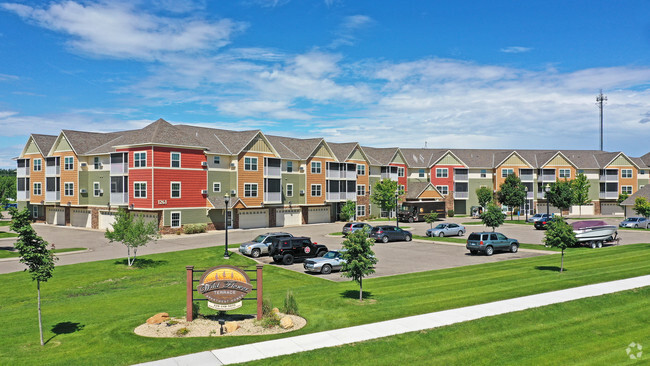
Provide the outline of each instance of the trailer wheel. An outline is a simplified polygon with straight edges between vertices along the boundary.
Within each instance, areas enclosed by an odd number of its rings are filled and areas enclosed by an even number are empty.
[[[598,248],[602,248],[603,244],[603,241],[598,241],[597,246]]]
[[[594,249],[598,246],[597,245],[595,241],[591,241],[590,244],[590,248]]]
[[[414,220],[413,217],[410,217],[408,220],[409,223],[413,223]]]

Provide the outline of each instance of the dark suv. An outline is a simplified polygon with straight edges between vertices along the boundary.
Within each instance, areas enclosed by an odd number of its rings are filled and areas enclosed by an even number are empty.
[[[320,245],[316,243],[312,243],[310,238],[306,237],[295,237],[291,238],[273,239],[269,248],[269,255],[273,258],[274,262],[281,262],[286,265],[292,265],[295,259],[299,259],[321,257],[328,252],[328,248],[324,245]]]
[[[470,251],[471,254],[476,254],[483,251],[486,255],[491,256],[495,250],[509,251],[513,253],[517,253],[519,246],[517,239],[510,239],[498,232],[475,232],[470,234],[467,240],[466,248]]]
[[[411,232],[402,229],[396,226],[388,225],[382,225],[373,227],[369,234],[369,238],[375,239],[375,241],[381,241],[386,244],[389,241],[398,241],[402,240],[407,241],[411,241],[412,237]]]

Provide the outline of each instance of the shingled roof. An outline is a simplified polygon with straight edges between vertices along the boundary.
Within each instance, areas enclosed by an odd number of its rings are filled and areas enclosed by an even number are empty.
[[[397,147],[382,148],[378,148],[362,146],[361,148],[369,160],[371,165],[385,166],[390,164],[398,149]]]
[[[38,149],[40,150],[42,155],[45,156],[47,155],[55,142],[58,136],[38,134],[31,134],[31,136]]]
[[[240,153],[261,131],[259,130],[252,130],[236,131],[211,128],[187,125],[176,125],[175,127],[182,131],[187,135],[195,139],[208,149],[209,152],[218,154],[235,155]]]
[[[410,182],[408,185],[408,189],[406,193],[406,199],[418,199],[421,194],[430,186],[434,189],[436,189],[431,182]]]
[[[328,144],[338,161],[343,162],[351,155],[354,150],[359,144],[355,142],[343,143],[336,143],[328,142]]]
[[[314,152],[320,143],[324,141],[322,138],[318,138],[302,139],[278,136],[270,135],[265,135],[269,141],[282,157],[280,158],[307,160]],[[279,151],[282,150],[282,153]]]
[[[426,149],[404,148],[406,149],[399,149],[406,160],[407,165],[411,168],[427,168],[431,167],[433,163],[441,158],[449,150],[443,149]]]
[[[116,132],[112,133],[103,133],[87,132],[71,130],[62,130],[63,135],[78,155],[84,155],[114,140],[118,137],[125,133],[128,133],[129,131]],[[111,146],[111,151],[102,151],[105,152],[109,152],[114,150]]]

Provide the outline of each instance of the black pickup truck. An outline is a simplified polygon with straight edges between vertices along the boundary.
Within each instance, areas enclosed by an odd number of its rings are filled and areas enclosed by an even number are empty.
[[[269,255],[273,258],[274,262],[281,262],[286,265],[291,265],[297,259],[320,257],[329,251],[325,245],[320,245],[316,243],[312,243],[310,237],[294,237],[290,238],[273,239],[269,248]]]

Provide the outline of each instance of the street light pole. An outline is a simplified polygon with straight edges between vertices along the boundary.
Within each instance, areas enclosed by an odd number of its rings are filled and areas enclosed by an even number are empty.
[[[525,186],[526,197],[525,198],[525,210],[526,218],[525,222],[528,222],[528,190],[528,186]]]
[[[399,227],[398,207],[398,191],[396,191],[395,194],[395,206],[396,222],[396,226]]]
[[[228,259],[230,258],[228,250],[228,215],[229,203],[230,199],[229,195],[225,195],[224,199],[225,203],[225,215],[224,219],[225,227],[225,244],[224,259]]]
[[[545,187],[545,192],[546,192],[545,196],[547,203],[547,218],[550,214],[549,209],[549,201],[548,194],[550,190],[550,185],[547,183]]]

